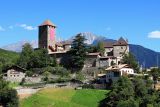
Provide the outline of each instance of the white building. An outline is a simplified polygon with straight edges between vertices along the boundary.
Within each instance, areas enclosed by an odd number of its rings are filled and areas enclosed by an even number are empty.
[[[120,77],[124,75],[134,75],[134,71],[133,68],[130,67],[126,64],[119,64],[121,65],[116,65],[108,67],[106,70],[107,71],[106,76],[106,82],[112,82],[118,80],[119,78]]]
[[[7,73],[6,77],[3,78],[6,78],[7,81],[14,82],[21,82],[24,77],[25,79],[25,72],[26,70],[20,67],[16,66],[11,66],[13,67],[8,68],[7,72],[6,75]]]

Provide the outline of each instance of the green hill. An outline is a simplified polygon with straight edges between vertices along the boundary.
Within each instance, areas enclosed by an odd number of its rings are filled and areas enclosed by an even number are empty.
[[[0,50],[0,70],[5,66],[9,66],[15,64],[15,63],[17,60],[19,56],[19,53],[14,52],[1,49]]]
[[[105,95],[110,91],[104,90],[90,90],[92,89],[86,90],[78,90],[62,88],[47,88],[49,89],[44,89],[35,94],[30,97],[26,99],[23,99],[20,103],[20,107],[98,107],[100,101],[105,98]]]

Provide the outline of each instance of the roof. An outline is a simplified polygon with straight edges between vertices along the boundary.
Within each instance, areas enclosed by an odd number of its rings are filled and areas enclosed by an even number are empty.
[[[23,72],[27,70],[19,66],[14,65],[10,67],[6,70],[13,69],[17,69],[23,71]]]
[[[103,73],[100,74],[96,75],[99,77],[101,77],[107,75]]]
[[[62,46],[64,45],[60,42],[57,42],[56,45],[58,46]]]
[[[112,48],[114,43],[115,42],[103,42],[104,46],[104,48]]]
[[[117,46],[121,46],[128,45],[128,42],[123,39],[123,37],[120,37],[120,39],[112,45]]]
[[[61,43],[63,43],[63,45],[71,45],[72,43],[72,41],[65,41]]]
[[[109,71],[111,70],[116,71],[123,68],[129,68],[128,64],[121,64],[119,65],[115,65],[111,66],[104,70]]]
[[[46,20],[39,26],[43,26],[47,25],[51,26],[56,27],[55,23],[54,25],[50,20]]]
[[[103,57],[100,57],[100,59],[106,59],[110,58],[115,59],[117,57],[111,56],[107,56]]]
[[[95,56],[100,55],[100,53],[98,52],[94,53],[89,53],[86,55]]]

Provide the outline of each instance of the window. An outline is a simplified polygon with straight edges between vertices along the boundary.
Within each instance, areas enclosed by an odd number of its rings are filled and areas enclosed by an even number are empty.
[[[120,48],[123,49],[123,47]]]
[[[120,75],[120,73],[118,72],[114,72],[114,77],[119,77]]]

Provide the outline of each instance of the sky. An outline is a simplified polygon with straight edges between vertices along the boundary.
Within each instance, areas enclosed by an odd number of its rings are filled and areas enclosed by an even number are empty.
[[[65,40],[75,35],[80,32],[91,32],[97,35],[104,36],[110,39],[117,39],[121,37],[128,39],[129,43],[141,45],[147,48],[160,52],[160,5],[160,0],[1,0],[0,3],[0,47],[13,43],[21,41],[30,40],[28,41],[38,40],[38,30],[37,26],[41,24],[44,20],[49,19],[57,26],[57,36],[62,39]]]

